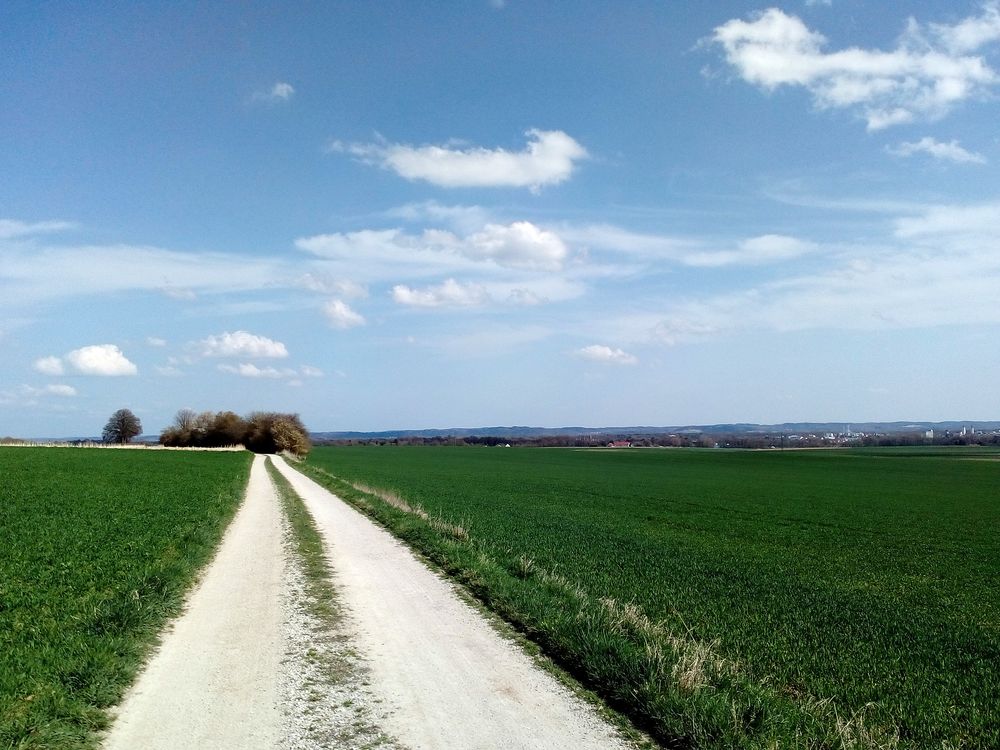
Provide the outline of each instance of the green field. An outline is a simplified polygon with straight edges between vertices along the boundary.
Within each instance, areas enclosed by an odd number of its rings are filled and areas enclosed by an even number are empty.
[[[178,611],[183,594],[200,567],[208,560],[242,496],[249,471],[249,453],[215,453],[0,447],[0,748],[72,748],[93,746],[94,732],[108,722],[103,709],[118,702],[166,619]]]
[[[1000,747],[1000,460],[990,451],[738,451],[352,447],[316,449],[307,462],[311,473],[359,503],[469,585],[477,595],[542,644],[548,652],[667,744],[701,747],[747,746],[862,747]],[[468,540],[367,495],[353,491],[329,475],[393,492],[436,518],[468,529]]]

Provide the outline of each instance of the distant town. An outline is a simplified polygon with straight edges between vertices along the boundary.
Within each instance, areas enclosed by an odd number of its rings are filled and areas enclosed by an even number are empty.
[[[574,427],[552,428],[515,427],[460,428],[371,432],[318,432],[310,434],[315,444],[430,445],[457,445],[636,448],[645,447],[683,447],[761,449],[946,445],[1000,445],[1000,422],[973,422],[902,423],[790,423],[774,425],[734,424],[673,427],[612,427],[596,428]]]

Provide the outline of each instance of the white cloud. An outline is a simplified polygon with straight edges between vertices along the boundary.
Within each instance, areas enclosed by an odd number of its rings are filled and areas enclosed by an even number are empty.
[[[15,404],[24,407],[35,406],[39,404],[39,399],[48,396],[55,396],[63,398],[76,397],[77,391],[72,386],[59,384],[37,387],[24,384],[12,390],[0,391],[0,405]]]
[[[311,291],[337,295],[341,297],[353,299],[364,298],[368,296],[368,291],[366,287],[348,279],[342,278],[335,278],[327,274],[316,272],[311,272],[303,275],[300,280],[301,285]]]
[[[266,337],[240,330],[235,332],[225,332],[219,335],[209,336],[198,343],[201,355],[207,357],[283,358],[289,355],[287,349],[283,343]]]
[[[35,370],[46,375],[57,376],[64,374],[64,367],[61,359],[55,356],[46,356],[36,360],[33,366]]]
[[[184,372],[179,368],[172,364],[168,365],[156,366],[155,369],[158,374],[165,377],[180,377]]]
[[[159,348],[165,347],[167,345],[167,341],[163,338],[152,336],[146,337],[146,342],[148,346]]]
[[[251,101],[268,104],[275,104],[289,101],[295,92],[294,86],[286,82],[276,82],[272,87],[266,90],[255,92],[251,97]]]
[[[983,11],[980,16],[966,18],[954,25],[930,24],[931,33],[951,52],[957,54],[972,52],[989,43],[1000,40],[1000,4],[994,1],[983,4]]]
[[[759,265],[778,262],[799,257],[815,250],[817,245],[790,236],[770,234],[739,241],[735,250],[696,252],[687,254],[682,260],[686,265],[704,267],[718,267],[730,265]]]
[[[46,233],[56,233],[73,229],[77,227],[75,223],[63,221],[45,221],[32,223],[9,219],[0,219],[0,239],[12,239]]]
[[[559,270],[568,255],[567,247],[557,235],[549,231],[541,230],[530,222],[520,221],[509,225],[487,224],[482,231],[468,237],[463,253],[471,257],[492,260],[501,266],[539,270]]]
[[[236,365],[221,364],[217,366],[220,371],[238,375],[243,377],[254,378],[279,379],[293,377],[298,374],[294,369],[288,368],[260,367],[252,363],[240,363]]]
[[[937,159],[952,161],[959,163],[973,163],[984,164],[987,160],[980,154],[971,152],[960,146],[957,140],[953,140],[947,143],[940,142],[928,136],[914,142],[903,142],[896,146],[886,148],[891,154],[903,157],[908,157],[918,153],[925,153]]]
[[[577,356],[593,361],[603,363],[623,365],[633,365],[638,363],[638,359],[634,355],[630,354],[619,348],[612,348],[606,345],[594,344],[582,348],[576,351]]]
[[[193,291],[194,290],[167,286],[161,288],[160,291],[166,296],[172,299],[180,301],[193,301],[197,299],[197,294]]]
[[[306,377],[312,377],[316,378],[323,377],[324,374],[322,370],[313,366],[305,365],[301,367],[301,374]]]
[[[529,222],[519,221],[507,225],[488,224],[479,231],[463,237],[445,230],[429,229],[419,234],[410,234],[399,229],[373,230],[319,235],[297,239],[295,244],[300,249],[323,258],[369,264],[383,264],[387,269],[398,273],[402,264],[427,268],[461,270],[489,264],[507,268],[543,271],[559,270],[568,255],[568,250],[560,237],[552,231],[542,229]]]
[[[257,257],[215,253],[185,253],[140,246],[80,246],[28,248],[6,243],[1,247],[4,259],[0,267],[0,283],[8,287],[0,298],[0,308],[18,308],[44,300],[92,295],[101,296],[126,291],[144,291],[191,299],[196,292],[221,293],[262,290],[295,286],[294,275],[284,261]]]
[[[989,3],[981,17],[966,19],[954,26],[933,25],[926,36],[920,25],[912,19],[897,47],[889,52],[854,47],[832,52],[824,52],[825,36],[808,28],[801,20],[774,7],[758,14],[749,21],[733,19],[715,29],[712,39],[724,48],[726,59],[746,82],[771,90],[784,86],[801,86],[808,90],[819,108],[859,110],[871,131],[906,122],[943,116],[957,103],[985,93],[998,82],[998,76],[981,57],[964,54],[998,38],[992,31],[997,4]]]
[[[391,170],[408,180],[422,180],[443,187],[526,187],[536,190],[543,186],[558,184],[570,178],[577,162],[588,157],[586,149],[570,136],[562,131],[547,131],[532,129],[526,132],[529,141],[524,151],[512,152],[501,148],[489,149],[478,147],[461,148],[435,145],[415,146],[388,143],[354,144],[332,143],[329,149],[351,154],[366,162]]]
[[[72,397],[77,395],[76,389],[71,386],[63,384],[55,384],[46,386],[45,385],[44,392],[50,394],[65,397]]]
[[[819,249],[815,243],[780,234],[769,234],[738,240],[713,241],[702,237],[682,237],[637,233],[612,225],[602,224],[560,228],[560,236],[593,250],[603,250],[640,260],[672,262],[688,266],[709,268],[736,265],[764,265],[793,259]]]
[[[986,204],[930,206],[917,216],[898,218],[895,223],[895,235],[900,238],[914,238],[937,235],[982,235],[984,242],[1000,234],[1000,201]]]
[[[490,301],[490,294],[479,284],[463,284],[453,279],[448,279],[442,284],[421,289],[411,288],[405,285],[395,285],[392,290],[392,298],[399,304],[416,307],[465,307],[483,305]]]
[[[413,222],[431,221],[444,223],[456,230],[467,234],[475,231],[490,222],[490,213],[483,207],[476,205],[445,205],[432,200],[407,204],[393,208],[385,212],[385,216]]]
[[[327,302],[324,308],[324,312],[331,326],[340,329],[348,329],[366,324],[365,318],[351,308],[348,304],[341,300],[336,299]]]
[[[97,376],[131,376],[139,373],[136,365],[127,359],[117,345],[107,344],[86,346],[69,352],[65,357],[66,362],[81,374]]]

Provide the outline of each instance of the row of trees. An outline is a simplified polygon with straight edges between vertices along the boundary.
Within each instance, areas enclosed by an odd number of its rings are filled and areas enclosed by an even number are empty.
[[[306,428],[297,414],[270,412],[253,412],[244,418],[230,411],[196,413],[189,409],[182,409],[175,415],[173,424],[161,432],[160,441],[163,445],[173,447],[223,447],[241,444],[252,451],[260,453],[275,453],[285,451],[302,456],[309,452],[311,445]]]

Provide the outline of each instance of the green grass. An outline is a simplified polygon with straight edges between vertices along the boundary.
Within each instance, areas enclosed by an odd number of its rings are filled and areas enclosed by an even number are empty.
[[[168,618],[178,612],[184,593],[209,558],[242,497],[249,471],[250,454],[43,448],[0,448],[0,748],[86,748],[95,745],[95,731],[107,726],[106,708],[118,703]]]
[[[306,469],[357,502],[468,585],[475,594],[540,643],[565,666],[669,745],[703,747],[863,747],[975,747],[1000,747],[1000,464],[991,451],[863,451],[765,452],[655,450],[607,451],[359,447],[315,449]],[[328,475],[389,490],[425,510],[429,521],[348,487]],[[449,525],[467,528],[468,539],[449,531]]]

